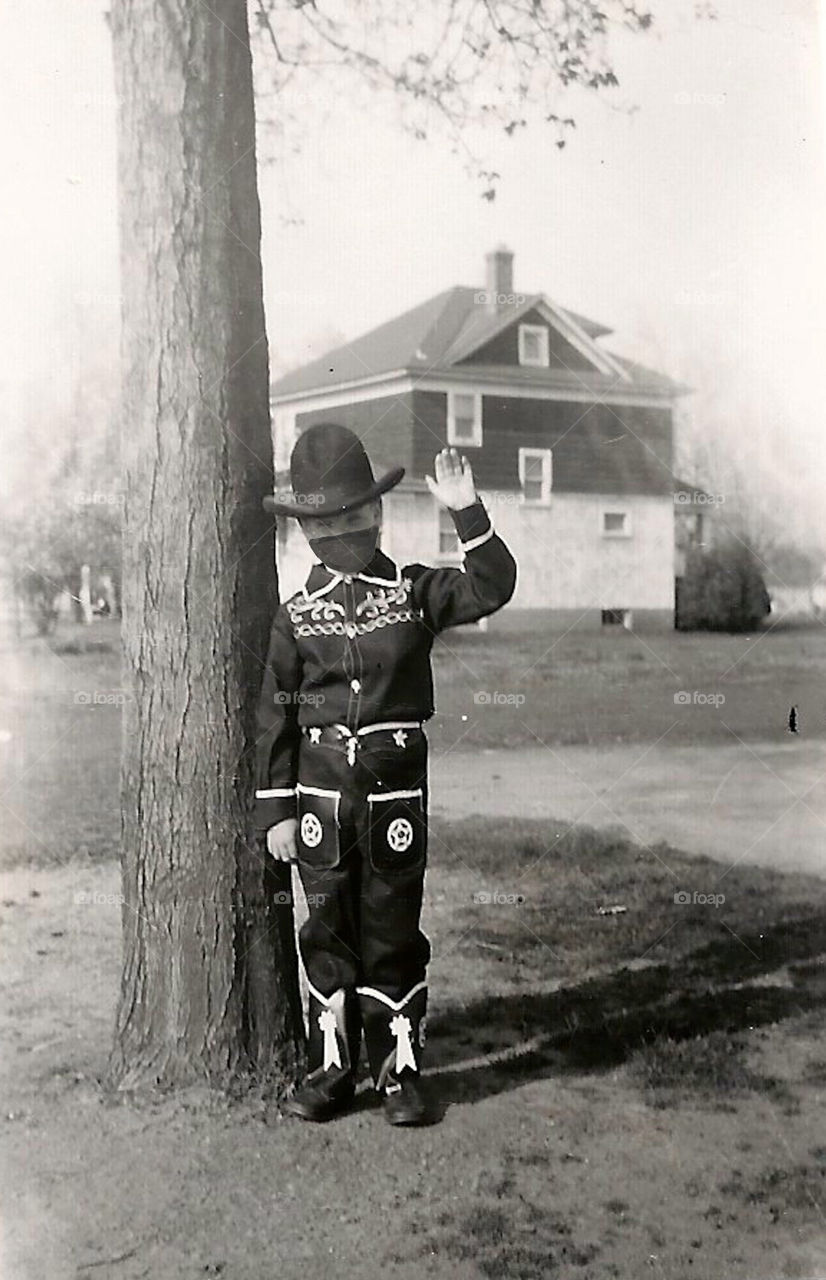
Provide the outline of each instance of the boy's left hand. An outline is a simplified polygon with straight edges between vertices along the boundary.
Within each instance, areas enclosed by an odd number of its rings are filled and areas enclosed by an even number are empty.
[[[436,479],[429,475],[424,476],[431,493],[440,504],[450,509],[461,510],[476,503],[477,497],[471,467],[465,455],[460,458],[456,449],[443,449],[436,457],[434,467],[436,474]]]

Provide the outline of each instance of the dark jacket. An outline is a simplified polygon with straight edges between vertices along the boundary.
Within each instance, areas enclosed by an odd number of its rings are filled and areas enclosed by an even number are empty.
[[[349,576],[335,573],[318,563],[312,568],[304,588],[279,607],[275,616],[259,704],[255,825],[261,831],[295,814],[302,726],[344,725],[352,732],[374,723],[426,721],[434,712],[434,698],[430,656],[434,637],[445,628],[475,621],[500,609],[513,595],[516,578],[515,560],[501,539],[494,533],[484,505],[480,502],[452,514],[465,556],[463,568],[430,568],[416,563],[400,569],[379,550],[365,572]]]

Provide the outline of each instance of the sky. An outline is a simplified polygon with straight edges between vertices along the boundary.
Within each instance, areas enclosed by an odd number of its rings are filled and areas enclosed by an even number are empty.
[[[651,0],[656,25],[646,36],[620,36],[612,47],[621,84],[611,95],[574,94],[567,105],[578,124],[563,152],[542,127],[470,138],[501,176],[496,201],[489,202],[442,137],[420,144],[401,131],[393,100],[316,84],[294,87],[292,104],[301,120],[279,137],[262,128],[260,172],[267,319],[273,370],[281,372],[454,284],[483,285],[485,252],[502,241],[515,253],[515,286],[522,292],[539,292],[614,329],[605,344],[691,385],[680,416],[683,438],[721,439],[808,535],[818,531],[826,492],[821,375],[826,349],[826,162],[823,95],[824,25],[815,0],[717,0],[718,20],[697,21],[692,0]],[[7,423],[22,415],[56,412],[69,384],[111,354],[118,313],[117,214],[114,101],[108,29],[98,0],[7,0],[0,16],[4,74],[0,81],[0,130],[3,134],[5,286],[0,293],[0,405]]]

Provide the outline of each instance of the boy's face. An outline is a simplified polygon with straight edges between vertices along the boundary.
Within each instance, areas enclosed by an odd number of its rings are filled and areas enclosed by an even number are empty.
[[[375,527],[381,525],[381,501],[377,499],[372,502],[353,510],[322,517],[301,517],[299,523],[307,539],[323,538]]]
[[[378,543],[381,521],[381,501],[377,499],[354,510],[323,517],[306,516],[300,517],[300,525],[313,551],[329,570],[345,574],[358,573],[364,570],[374,557]]]

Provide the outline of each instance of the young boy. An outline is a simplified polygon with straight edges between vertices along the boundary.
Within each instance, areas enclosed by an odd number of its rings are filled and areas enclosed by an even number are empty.
[[[435,478],[426,477],[430,492],[452,515],[465,556],[463,569],[410,565],[401,570],[379,549],[382,494],[400,482],[405,469],[397,467],[376,481],[361,440],[347,428],[327,422],[310,428],[298,438],[291,459],[292,500],[264,499],[268,510],[297,518],[317,558],[304,588],[277,609],[260,700],[256,824],[274,858],[297,862],[310,913],[298,936],[309,985],[308,1077],[286,1105],[292,1115],[326,1121],[351,1103],[363,1027],[372,1077],[390,1124],[423,1124],[436,1117],[420,1083],[430,945],[419,927],[427,842],[427,744],[422,725],[434,711],[430,655],[434,637],[445,628],[478,620],[503,606],[513,594],[517,567],[477,497],[468,460],[444,449],[435,459]]]

